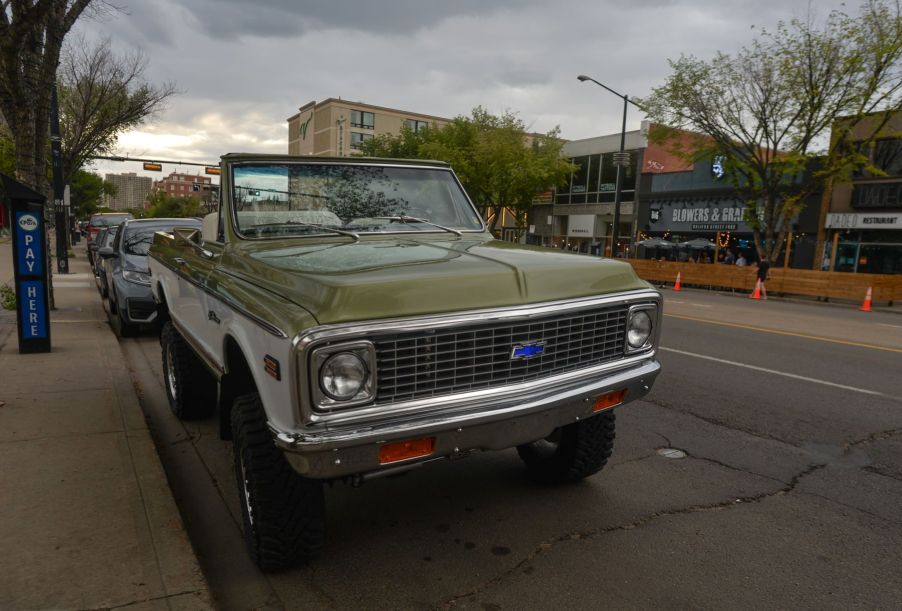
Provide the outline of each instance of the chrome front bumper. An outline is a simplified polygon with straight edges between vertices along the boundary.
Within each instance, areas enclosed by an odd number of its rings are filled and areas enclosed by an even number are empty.
[[[650,354],[648,359],[593,377],[567,381],[529,394],[490,398],[461,410],[414,415],[381,423],[339,428],[303,435],[277,430],[271,426],[276,445],[283,450],[290,464],[302,476],[319,479],[330,479],[353,475],[374,476],[382,472],[394,472],[440,458],[461,456],[475,450],[501,450],[546,437],[556,428],[595,415],[592,408],[595,398],[608,392],[626,389],[625,403],[638,399],[647,394],[660,370],[660,363]],[[435,436],[434,453],[424,457],[381,465],[378,450],[385,443],[426,437]]]

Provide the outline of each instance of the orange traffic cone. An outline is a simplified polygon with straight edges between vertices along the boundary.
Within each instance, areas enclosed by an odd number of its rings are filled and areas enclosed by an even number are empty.
[[[678,272],[677,278],[673,288],[674,291],[681,291],[681,272]]]
[[[872,287],[869,287],[866,294],[864,302],[859,311],[867,312],[871,312],[872,300]]]
[[[761,282],[759,278],[756,282],[755,288],[753,294],[749,297],[752,299],[760,300],[762,298],[761,295]]]

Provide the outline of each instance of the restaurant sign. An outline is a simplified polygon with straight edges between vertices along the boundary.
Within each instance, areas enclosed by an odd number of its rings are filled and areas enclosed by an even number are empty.
[[[652,201],[649,205],[649,230],[654,231],[670,231],[679,232],[692,231],[705,232],[730,231],[751,232],[751,228],[744,222],[745,205],[734,200],[718,200],[716,201]]]
[[[845,229],[902,229],[902,213],[831,213],[827,215],[826,228]]]

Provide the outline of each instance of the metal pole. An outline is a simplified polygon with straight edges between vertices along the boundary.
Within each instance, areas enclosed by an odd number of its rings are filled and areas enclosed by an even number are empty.
[[[618,159],[616,160],[617,164],[613,223],[612,234],[611,257],[615,259],[618,255],[618,247],[620,216],[620,209],[622,185],[622,179],[624,159],[625,135],[627,112],[628,97],[624,95],[622,126]]]
[[[53,198],[55,215],[57,272],[61,274],[68,274],[68,220],[64,204],[64,189],[62,172],[61,145],[57,91],[56,83],[53,84],[51,103],[50,129],[53,183]]]

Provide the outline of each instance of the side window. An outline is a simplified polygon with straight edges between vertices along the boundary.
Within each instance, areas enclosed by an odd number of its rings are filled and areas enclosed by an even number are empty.
[[[212,195],[214,195],[216,199],[216,204],[218,213],[217,234],[216,232],[217,242],[224,243],[224,223],[223,208],[222,185],[221,180],[217,191],[214,191]]]

